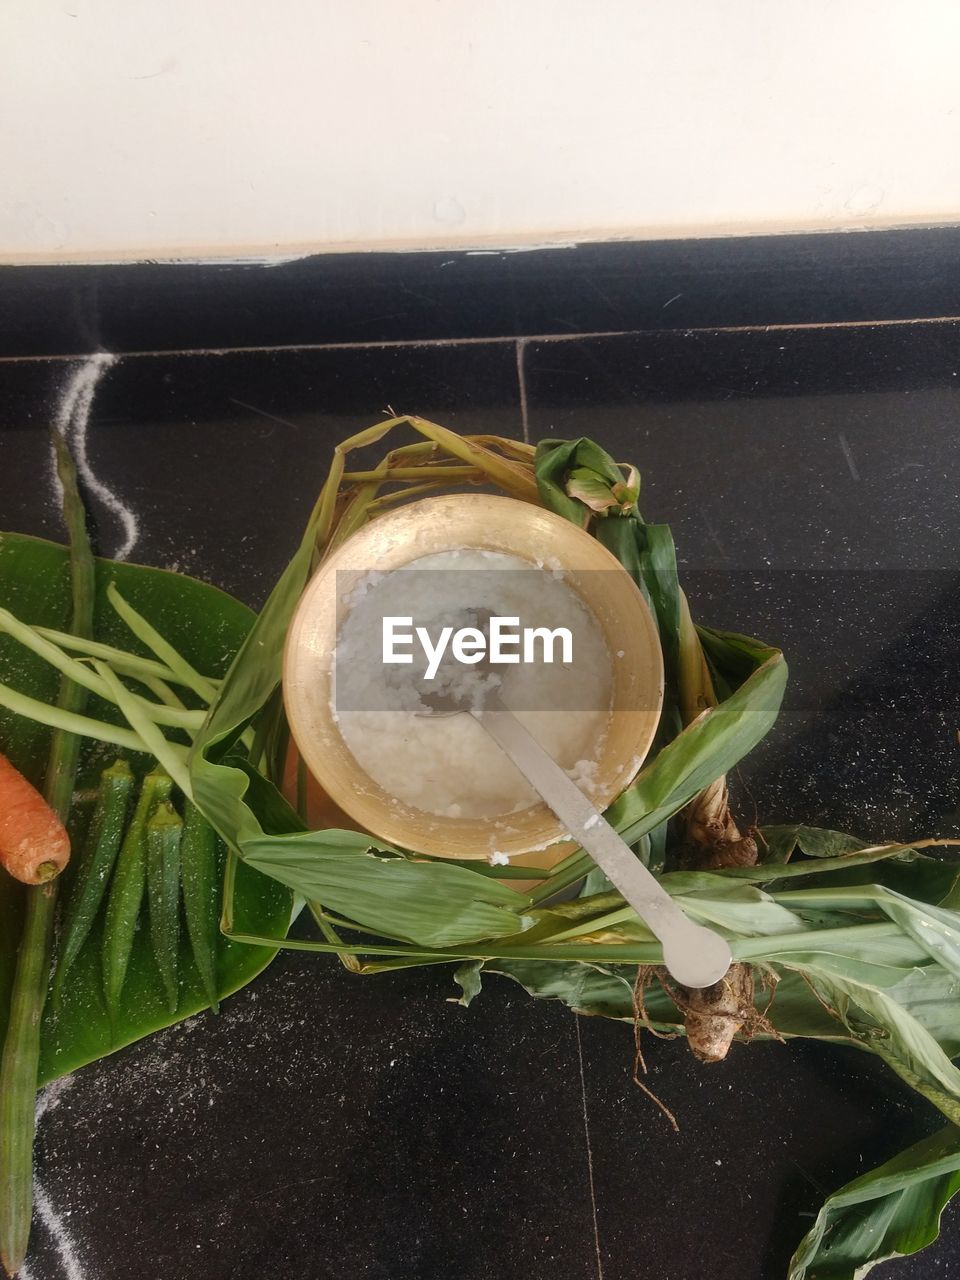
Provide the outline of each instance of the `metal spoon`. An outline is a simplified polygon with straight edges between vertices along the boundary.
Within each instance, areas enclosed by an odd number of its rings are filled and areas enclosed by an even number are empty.
[[[432,714],[470,713],[497,743],[574,838],[584,848],[662,944],[665,967],[676,981],[687,988],[706,988],[720,981],[733,961],[727,941],[714,931],[690,921],[632,850],[492,689],[481,698],[434,692],[422,682],[418,682],[419,695]]]

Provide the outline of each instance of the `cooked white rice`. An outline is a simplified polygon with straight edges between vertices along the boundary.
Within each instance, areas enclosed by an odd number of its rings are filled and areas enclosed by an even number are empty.
[[[600,627],[568,585],[560,569],[534,566],[512,555],[468,549],[423,556],[398,571],[366,574],[340,603],[347,612],[338,633],[333,711],[345,742],[360,767],[390,795],[407,804],[436,815],[474,819],[513,814],[538,802],[537,795],[482,727],[471,715],[432,716],[421,699],[419,688],[473,690],[490,678],[448,656],[433,682],[421,685],[425,664],[419,644],[412,645],[413,665],[387,665],[382,660],[382,617],[413,616],[413,626],[425,626],[434,639],[443,626],[474,626],[478,609],[503,617],[519,617],[521,627],[569,628],[573,636],[573,661],[492,667],[501,697],[549,752],[589,794],[592,789],[600,750],[608,721],[612,684],[611,662]],[[456,570],[438,576],[434,587],[429,574],[407,570]]]

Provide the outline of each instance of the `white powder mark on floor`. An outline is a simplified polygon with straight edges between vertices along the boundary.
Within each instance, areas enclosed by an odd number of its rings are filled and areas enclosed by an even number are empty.
[[[48,1111],[53,1111],[58,1107],[63,1096],[73,1086],[74,1078],[71,1074],[52,1082],[39,1092],[36,1107],[36,1120],[37,1124]]]
[[[63,1267],[63,1273],[67,1280],[89,1280],[80,1263],[73,1241],[47,1195],[39,1183],[35,1181],[34,1190],[35,1212],[50,1234]],[[21,1267],[21,1280],[24,1273]]]
[[[66,1280],[90,1280],[81,1265],[75,1246],[64,1221],[58,1213],[37,1177],[34,1178],[34,1205],[36,1216],[48,1232],[61,1263]],[[37,1099],[35,1115],[37,1127],[47,1112],[56,1110],[63,1096],[74,1084],[73,1076],[68,1075],[50,1084],[40,1092]],[[32,1280],[28,1268],[22,1267],[19,1273],[20,1280]]]
[[[93,471],[87,452],[87,432],[90,413],[98,383],[107,369],[117,362],[117,357],[110,353],[100,352],[88,356],[73,372],[63,393],[56,415],[56,427],[71,448],[79,474],[88,491],[106,507],[119,522],[123,536],[122,545],[112,554],[115,560],[126,560],[139,538],[139,525],[135,513]],[[62,490],[54,468],[54,486],[58,501],[62,496]]]

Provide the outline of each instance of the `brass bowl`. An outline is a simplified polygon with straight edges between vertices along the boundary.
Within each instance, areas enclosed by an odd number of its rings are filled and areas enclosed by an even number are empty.
[[[483,494],[457,494],[425,498],[374,519],[338,547],[323,561],[304,592],[290,626],[285,647],[283,681],[285,708],[293,739],[307,767],[324,792],[363,829],[391,843],[416,852],[455,858],[485,858],[490,853],[490,820],[443,817],[412,807],[387,794],[357,763],[340,734],[331,705],[334,651],[338,625],[338,603],[354,575],[358,580],[372,570],[390,572],[426,555],[464,548],[501,552],[535,564],[547,562],[564,570],[565,582],[598,621],[610,654],[624,654],[611,664],[613,679],[612,709],[596,773],[596,801],[604,808],[631,783],[654,738],[663,698],[663,664],[656,624],[642,594],[620,562],[589,534],[557,515],[516,499]],[[556,842],[569,840],[560,822],[543,803],[509,815],[510,834],[497,834],[497,850],[519,857],[519,865],[551,865],[564,851]]]

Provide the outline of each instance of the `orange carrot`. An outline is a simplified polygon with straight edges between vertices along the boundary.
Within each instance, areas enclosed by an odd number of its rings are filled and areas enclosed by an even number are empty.
[[[38,884],[50,880],[61,872],[70,858],[70,841],[63,824],[41,795],[9,761],[0,753],[0,866],[17,879],[27,884]]]

